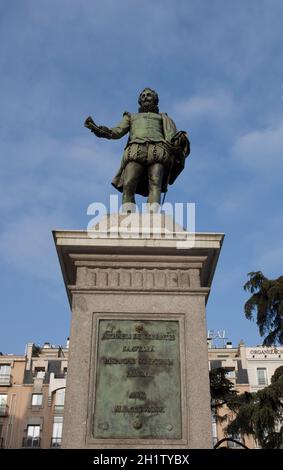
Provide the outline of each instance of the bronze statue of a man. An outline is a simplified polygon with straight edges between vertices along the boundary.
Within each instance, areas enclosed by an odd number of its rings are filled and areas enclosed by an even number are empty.
[[[129,137],[122,158],[120,169],[112,181],[112,185],[123,193],[122,204],[130,203],[135,204],[135,194],[147,196],[149,204],[160,203],[162,191],[166,193],[168,184],[173,184],[177,177],[184,168],[185,158],[190,154],[190,144],[185,131],[177,131],[176,126],[166,113],[159,113],[158,103],[159,101],[158,94],[150,88],[145,88],[139,96],[139,108],[138,113],[125,112],[121,121],[116,127],[112,128],[96,125],[91,117],[86,118],[84,126],[88,128],[98,137],[103,137],[109,139],[118,139],[129,132]]]

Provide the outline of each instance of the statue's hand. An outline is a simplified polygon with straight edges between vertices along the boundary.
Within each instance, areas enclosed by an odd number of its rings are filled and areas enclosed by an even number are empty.
[[[84,126],[92,131],[97,137],[101,137],[110,139],[112,138],[112,134],[110,129],[108,127],[104,126],[98,126],[93,120],[91,116],[90,116],[85,120],[84,125]]]
[[[182,147],[187,141],[187,133],[184,131],[178,131],[173,137],[171,141],[174,146],[177,147]]]
[[[175,149],[175,153],[183,155],[188,156],[190,152],[190,144],[187,133],[184,131],[178,131],[173,137],[171,140],[171,143]]]
[[[93,129],[93,126],[95,126],[95,124],[91,116],[87,117],[84,123],[84,125],[86,128]]]

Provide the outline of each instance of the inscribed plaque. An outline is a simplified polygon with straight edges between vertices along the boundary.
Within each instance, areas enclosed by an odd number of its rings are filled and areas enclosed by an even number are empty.
[[[181,406],[179,325],[178,321],[148,320],[143,321],[135,320],[114,320],[99,320],[98,331],[97,362],[95,392],[94,417],[93,434],[95,438],[122,438],[181,439]]]

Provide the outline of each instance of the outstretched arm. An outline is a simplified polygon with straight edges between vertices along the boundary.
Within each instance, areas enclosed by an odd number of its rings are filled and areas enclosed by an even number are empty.
[[[85,121],[84,126],[91,130],[97,137],[101,137],[109,139],[118,139],[125,135],[129,130],[130,128],[130,117],[128,113],[124,113],[122,121],[115,127],[113,128],[109,128],[105,126],[97,126],[90,115]]]
[[[85,120],[84,125],[85,127],[89,129],[98,137],[102,137],[106,138],[111,139],[111,130],[104,126],[99,126],[95,124],[91,116],[90,116]]]

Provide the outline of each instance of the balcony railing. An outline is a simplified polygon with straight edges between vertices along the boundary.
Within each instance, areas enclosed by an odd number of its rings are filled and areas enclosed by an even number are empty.
[[[0,385],[10,386],[11,384],[11,374],[0,374]]]
[[[7,405],[5,404],[0,404],[0,416],[3,417],[8,416],[8,411],[9,409]]]
[[[27,448],[40,448],[40,441],[41,441],[40,437],[26,437],[28,438],[24,438],[23,441],[22,447]]]
[[[59,448],[61,447],[61,443],[62,439],[61,437],[52,437],[51,440],[51,446],[49,447],[54,448]]]
[[[54,408],[54,412],[57,414],[62,414],[64,411],[64,405],[55,405]]]

